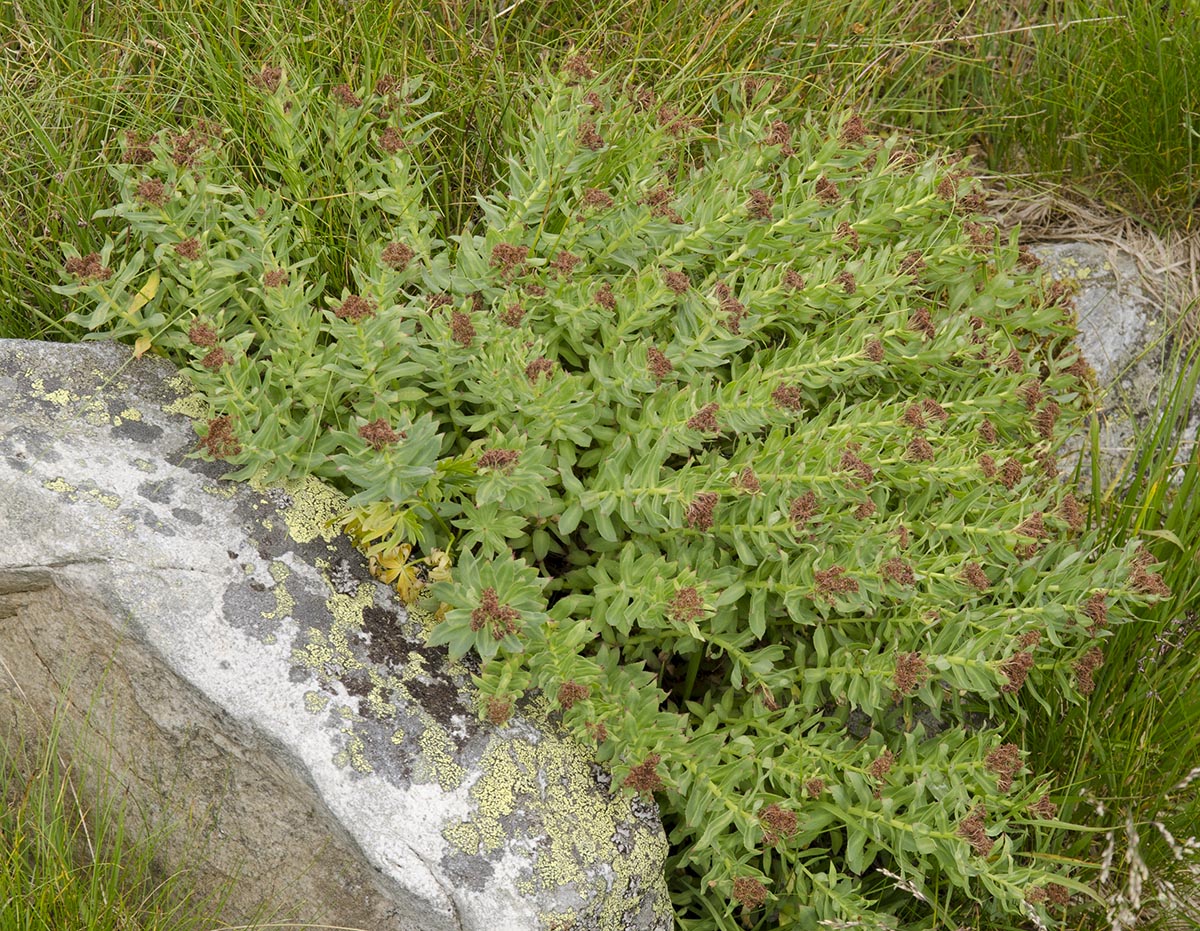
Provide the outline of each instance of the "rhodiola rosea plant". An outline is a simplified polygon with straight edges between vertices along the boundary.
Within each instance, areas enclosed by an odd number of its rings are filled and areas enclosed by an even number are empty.
[[[658,799],[672,846],[668,875],[681,927],[938,927],[947,921],[1054,923],[1087,882],[1048,855],[1061,791],[1028,767],[1018,736],[1023,706],[1059,695],[1086,701],[1108,630],[1165,589],[1144,550],[1099,548],[1073,496],[1056,481],[1054,451],[1081,416],[1087,376],[1062,294],[1042,287],[1032,257],[981,219],[982,198],[960,166],[915,159],[897,140],[874,138],[858,118],[800,119],[771,107],[770,88],[736,83],[714,95],[701,122],[642,87],[612,87],[575,57],[533,89],[528,117],[508,127],[506,167],[472,228],[439,240],[422,152],[433,119],[415,81],[322,89],[269,67],[251,78],[261,98],[262,185],[233,169],[216,127],[126,139],[114,171],[122,196],[106,216],[128,227],[96,254],[69,252],[61,291],[93,302],[74,322],[161,349],[183,364],[218,412],[202,429],[202,452],[238,465],[231,478],[321,475],[350,494],[345,524],[383,577],[438,613],[431,640],[480,657],[480,712],[501,727],[524,692],[538,688],[623,787]],[[347,285],[333,294],[316,268],[334,230]]]

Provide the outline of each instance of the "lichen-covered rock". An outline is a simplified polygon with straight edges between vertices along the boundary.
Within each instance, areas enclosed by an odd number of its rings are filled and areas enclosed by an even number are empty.
[[[203,845],[204,882],[239,876],[230,908],[246,914],[267,898],[305,921],[373,929],[667,929],[673,920],[661,873],[667,846],[655,806],[612,791],[605,773],[532,702],[500,729],[477,721],[466,668],[450,668],[443,651],[425,646],[422,624],[367,574],[363,559],[327,524],[340,500],[317,480],[266,489],[220,481],[225,466],[187,457],[197,444],[191,418],[205,413],[171,366],[112,343],[70,345],[0,340],[0,652],[13,676],[0,678],[0,739],[33,734],[67,694],[68,731],[90,742],[111,737],[110,767],[132,795],[134,824],[185,823],[163,850],[167,859]]]

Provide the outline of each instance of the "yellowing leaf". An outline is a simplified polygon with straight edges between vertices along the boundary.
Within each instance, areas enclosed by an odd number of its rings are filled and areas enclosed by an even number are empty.
[[[160,282],[160,273],[156,270],[151,273],[146,282],[134,297],[130,304],[127,315],[130,319],[156,295]]]
[[[151,338],[147,336],[139,336],[135,342],[133,354],[134,358],[139,358],[151,347],[152,343]]]

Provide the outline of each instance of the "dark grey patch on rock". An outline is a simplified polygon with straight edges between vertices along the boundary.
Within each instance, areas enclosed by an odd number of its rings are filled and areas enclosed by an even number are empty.
[[[10,455],[14,455],[27,462],[31,460],[40,462],[51,463],[61,461],[62,456],[55,448],[56,442],[55,438],[42,429],[22,425],[14,428],[0,435],[0,451]],[[28,471],[27,467],[21,471]]]
[[[168,504],[172,498],[175,482],[169,479],[161,481],[147,481],[140,484],[137,490],[140,496],[154,503],[161,504]]]
[[[354,572],[349,560],[345,558],[340,558],[328,574],[329,582],[334,592],[343,595],[354,595],[358,589],[359,581]]]
[[[306,683],[312,678],[312,673],[308,668],[297,665],[292,665],[288,673],[288,678],[291,683],[295,684]]]
[[[229,584],[225,590],[222,602],[222,611],[233,626],[256,638],[260,638],[276,633],[279,625],[279,618],[265,618],[262,614],[274,612],[276,605],[275,600],[265,585],[250,578]]]
[[[32,471],[32,466],[19,456],[7,456],[6,460],[11,468],[15,471],[25,473]]]
[[[171,537],[175,536],[175,530],[168,525],[163,523],[161,519],[151,510],[144,508],[134,508],[131,513],[138,521],[148,528],[164,536]]]
[[[187,508],[180,507],[178,508],[173,508],[171,512],[174,517],[181,522],[193,525],[199,525],[203,523],[203,517],[197,512]]]
[[[494,865],[485,857],[470,857],[458,851],[453,851],[442,856],[439,864],[455,887],[479,893],[484,891],[494,872]]]
[[[111,431],[116,437],[146,445],[155,443],[163,434],[162,428],[138,420],[123,420],[120,424],[113,427]]]

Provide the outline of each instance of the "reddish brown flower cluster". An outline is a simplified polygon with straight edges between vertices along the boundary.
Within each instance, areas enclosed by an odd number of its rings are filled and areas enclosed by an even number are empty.
[[[502,699],[491,695],[487,700],[486,707],[486,719],[494,725],[499,726],[507,722],[511,716],[513,704],[511,700]]]
[[[582,261],[581,257],[564,250],[560,250],[553,261],[548,265],[561,278],[569,277],[572,273],[575,267]]]
[[[727,314],[727,326],[734,335],[739,334],[741,322],[747,314],[744,304],[735,297],[728,285],[723,282],[718,282],[715,287],[721,311]]]
[[[1088,630],[1092,637],[1097,636],[1099,630],[1108,626],[1108,612],[1106,600],[1107,591],[1099,590],[1092,594],[1084,606],[1084,612],[1091,621]]]
[[[201,251],[200,243],[194,236],[175,244],[174,249],[175,253],[186,260],[190,261],[194,261],[199,258]]]
[[[378,96],[385,97],[397,90],[400,86],[400,80],[392,75],[384,74],[379,77],[374,86],[374,93]]]
[[[891,150],[888,157],[888,163],[899,168],[907,168],[912,167],[920,162],[920,158],[915,152],[905,148],[898,146]]]
[[[1022,686],[1034,664],[1034,659],[1032,653],[1028,651],[1019,651],[1008,658],[1000,665],[1000,672],[1009,680],[1000,690],[1008,694],[1016,693]]]
[[[1022,768],[1020,749],[1016,744],[1006,743],[991,751],[985,758],[985,769],[998,774],[998,790],[1003,793],[1008,792],[1011,787],[1014,775]]]
[[[136,132],[131,130],[125,132],[125,148],[120,159],[121,164],[143,165],[152,162],[154,155],[148,144],[159,141],[156,133],[144,142]]]
[[[69,274],[77,276],[81,281],[97,280],[101,281],[109,279],[112,274],[112,270],[102,264],[100,254],[93,252],[83,257],[72,257],[67,259],[65,265],[65,271]]]
[[[704,492],[696,495],[688,506],[685,513],[685,519],[689,527],[701,530],[709,530],[713,523],[713,514],[715,506],[719,499],[719,494],[711,492]]]
[[[536,383],[539,377],[544,375],[548,380],[552,375],[556,364],[548,358],[543,356],[534,360],[527,365],[525,370],[525,374],[528,380],[532,383]]]
[[[661,758],[656,752],[647,755],[642,763],[632,768],[622,784],[625,787],[631,787],[641,793],[650,793],[662,789],[664,785],[656,770]]]
[[[198,446],[205,449],[215,458],[226,458],[237,455],[241,451],[241,447],[237,440],[230,416],[224,415],[213,419],[208,422],[206,436],[199,440]]]
[[[852,272],[847,270],[838,274],[834,279],[837,283],[841,284],[846,294],[854,294],[857,289],[857,282],[855,277]]]
[[[484,629],[496,640],[503,639],[506,635],[516,633],[519,629],[517,623],[521,615],[509,605],[502,605],[498,599],[498,593],[494,587],[488,587],[482,592],[480,604],[471,612],[470,630],[477,632]]]
[[[182,167],[194,167],[197,160],[196,155],[210,138],[202,131],[191,130],[182,134],[171,134],[170,138],[172,145],[172,159],[175,165]]]
[[[926,398],[921,403],[924,414],[928,417],[936,419],[944,423],[949,419],[949,415],[945,409],[937,402],[930,398]]]
[[[594,297],[595,302],[602,308],[611,311],[615,309],[616,305],[616,300],[609,284],[605,283],[595,292]]]
[[[873,500],[867,499],[856,508],[854,512],[855,519],[860,520],[865,520],[872,516],[876,511],[877,507]]]
[[[381,417],[360,427],[357,432],[359,436],[374,450],[379,451],[392,444],[397,442],[406,435],[403,431],[398,432],[392,429],[385,419]]]
[[[506,243],[500,243],[493,247],[489,263],[491,267],[499,267],[504,278],[510,278],[522,272],[529,253],[529,248],[525,246],[518,246]]]
[[[402,271],[414,257],[414,252],[408,245],[398,242],[392,242],[381,252],[381,261],[394,271]]]
[[[857,581],[845,575],[846,569],[841,566],[834,566],[827,570],[815,570],[814,575],[818,592],[832,604],[835,595],[855,593],[859,592],[859,586]]]
[[[897,658],[893,678],[898,690],[903,693],[907,694],[921,687],[930,676],[930,672],[927,664],[919,652],[900,653]]]
[[[251,76],[250,83],[256,87],[268,93],[274,93],[278,88],[282,78],[282,69],[265,64],[261,71],[256,75]]]
[[[817,501],[815,493],[811,490],[791,500],[789,508],[789,518],[796,526],[798,530],[803,528],[806,524],[816,513]]]
[[[785,157],[791,156],[794,152],[791,142],[793,132],[790,126],[783,120],[776,120],[771,125],[767,135],[763,140],[763,144],[772,146],[776,145],[780,146],[780,154]]]
[[[669,377],[673,370],[673,366],[667,358],[658,348],[652,346],[647,349],[648,371],[658,384]]]
[[[595,77],[595,72],[591,67],[586,55],[582,53],[576,53],[565,59],[562,68],[573,78],[584,80]]]
[[[843,221],[838,227],[835,233],[835,238],[846,240],[849,244],[852,251],[857,252],[860,248],[860,238],[858,233],[851,225],[848,221]]]
[[[218,339],[218,334],[216,330],[208,324],[199,321],[195,321],[190,325],[188,333],[189,341],[194,345],[205,348],[212,348],[216,346]]]
[[[597,743],[603,743],[608,737],[607,726],[602,722],[586,722],[585,727]]]
[[[1085,524],[1085,519],[1076,499],[1072,493],[1068,493],[1063,497],[1058,510],[1058,515],[1065,522],[1072,533],[1077,533],[1082,530]]]
[[[922,436],[917,436],[908,444],[907,453],[914,461],[933,461],[935,458],[935,453],[933,448],[929,442]]]
[[[751,217],[757,219],[771,219],[774,202],[774,198],[769,195],[761,189],[750,189],[750,199],[747,205],[747,209]]]
[[[1024,363],[1017,349],[1013,348],[1010,352],[999,364],[1000,367],[1005,368],[1014,373],[1021,373],[1024,369]]]
[[[1091,694],[1094,690],[1095,686],[1093,674],[1103,663],[1103,653],[1100,647],[1093,647],[1072,666],[1076,676],[1080,692],[1086,695]]]
[[[792,269],[788,269],[785,273],[783,283],[784,286],[792,290],[803,290],[806,286],[806,282],[802,275]]]
[[[907,586],[915,585],[915,576],[912,568],[905,560],[895,557],[884,562],[882,569],[884,576],[902,585]]]
[[[690,130],[700,125],[701,119],[695,116],[683,116],[677,108],[669,105],[661,106],[656,115],[656,120],[659,126],[663,128],[665,132],[677,139]]]
[[[967,840],[977,855],[986,857],[994,845],[994,841],[987,835],[985,825],[986,809],[982,804],[976,806],[967,818],[960,822],[956,832],[961,837]]]
[[[449,293],[442,293],[432,294],[428,295],[428,308],[431,312],[439,308],[453,303],[453,298]]]
[[[637,203],[651,207],[651,217],[665,217],[672,223],[679,224],[683,223],[683,218],[675,211],[670,202],[675,196],[674,188],[659,184]]]
[[[805,784],[805,790],[807,795],[811,798],[815,798],[821,795],[825,788],[825,784],[823,780],[819,778],[814,778],[809,780]]]
[[[1041,266],[1041,261],[1032,251],[1028,245],[1023,244],[1019,246],[1018,265],[1027,269],[1035,269]]]
[[[486,449],[479,457],[476,464],[478,468],[493,469],[510,475],[520,458],[520,450],[497,448]]]
[[[925,268],[926,264],[923,257],[923,253],[919,250],[909,251],[901,261],[899,267],[900,274],[905,275],[917,276],[921,270]]]
[[[1048,883],[1046,886],[1046,894],[1052,904],[1063,906],[1069,905],[1070,900],[1070,892],[1065,886],[1055,883]]]
[[[793,411],[799,411],[803,406],[801,389],[794,386],[781,384],[772,391],[771,397],[776,406]]]
[[[1152,556],[1147,560],[1135,560],[1135,564],[1129,578],[1129,583],[1132,588],[1140,593],[1165,597],[1170,596],[1171,591],[1159,574],[1148,571],[1145,567],[1152,560]]]
[[[686,292],[690,286],[690,278],[684,271],[663,270],[663,280],[668,289],[677,294],[682,294]]]
[[[201,365],[211,370],[215,370],[225,365],[232,363],[233,359],[222,347],[215,347],[201,360]]]
[[[768,897],[768,892],[765,886],[757,880],[749,877],[739,877],[734,880],[733,889],[733,899],[749,910],[757,909],[764,904]]]
[[[840,135],[840,139],[844,144],[851,145],[861,142],[867,133],[867,128],[863,120],[855,113],[843,126]]]
[[[894,531],[897,535],[899,544],[902,549],[907,550],[910,540],[910,536],[907,527],[902,524]]]
[[[1021,635],[1018,641],[1019,646],[1024,649],[1028,649],[1032,647],[1036,647],[1041,642],[1042,636],[1041,632],[1035,629],[1028,631]]]
[[[643,85],[638,85],[635,87],[631,87],[628,92],[629,99],[637,110],[646,111],[652,108],[655,104],[657,100],[655,92],[650,88]]]
[[[1048,536],[1048,532],[1045,526],[1042,512],[1036,511],[1014,528],[1014,533],[1024,536],[1038,538]]]
[[[833,203],[839,200],[841,195],[839,190],[836,184],[824,175],[817,179],[815,186],[815,192],[817,197],[824,203]]]
[[[868,766],[868,771],[872,777],[878,781],[882,781],[893,767],[895,756],[890,750],[885,748],[879,756]]]
[[[1038,801],[1029,807],[1029,812],[1038,818],[1045,820],[1052,820],[1057,817],[1058,810],[1058,806],[1050,800],[1048,794],[1043,794]]]
[[[731,482],[732,487],[741,489],[751,494],[758,494],[761,490],[761,484],[758,479],[752,468],[746,466]]]
[[[588,699],[590,691],[589,687],[571,680],[568,680],[561,685],[557,694],[557,700],[564,709],[570,710],[576,702]]]
[[[798,819],[795,813],[781,807],[775,802],[759,811],[759,818],[763,825],[764,840],[768,843],[773,844],[784,838],[793,836],[797,828]]]
[[[344,83],[334,86],[331,90],[331,95],[343,106],[347,108],[356,108],[362,106],[363,100],[355,94],[349,84]]]
[[[685,423],[688,428],[702,432],[720,432],[720,427],[715,416],[720,406],[715,402],[711,402],[703,407]]]
[[[163,182],[157,179],[148,179],[139,183],[136,193],[137,199],[145,203],[161,207],[167,203],[168,199],[167,189]]]
[[[839,469],[855,472],[862,483],[868,484],[876,478],[872,468],[859,457],[853,449],[848,448],[843,451],[839,464]]]
[[[578,132],[578,144],[591,150],[598,150],[604,146],[605,142],[598,132],[594,121],[590,120],[583,120],[580,124]]]
[[[963,577],[966,582],[979,591],[987,591],[990,587],[990,581],[979,563],[971,562],[964,567],[963,573]]]
[[[909,322],[909,329],[922,333],[926,339],[932,339],[936,336],[936,332],[929,309],[925,306],[917,309],[911,314]]]
[[[687,586],[680,589],[671,600],[668,605],[667,615],[677,623],[684,624],[698,619],[704,616],[704,606],[702,597],[694,587]]]
[[[602,190],[595,188],[586,188],[581,201],[583,206],[595,208],[607,208],[612,207],[614,202],[612,197]]]
[[[520,303],[516,303],[504,309],[499,315],[501,323],[514,328],[520,325],[526,312]]]
[[[982,441],[989,444],[995,444],[997,441],[997,433],[995,428],[991,421],[985,418],[979,428],[979,434]]]
[[[923,430],[927,428],[927,423],[921,409],[918,405],[913,404],[906,409],[902,419],[905,424],[918,430]]]
[[[374,315],[375,307],[373,303],[357,295],[348,296],[339,308],[334,312],[337,318],[357,323]]]
[[[1023,469],[1019,461],[1011,457],[1002,464],[1000,475],[1000,480],[1007,490],[1012,490],[1022,479],[1024,474]]]
[[[598,93],[594,91],[589,91],[584,96],[584,100],[593,112],[601,112],[604,108],[604,102]]]
[[[1034,381],[1028,383],[1021,388],[1019,393],[1024,400],[1027,411],[1033,411],[1044,396],[1041,385],[1039,381]]]
[[[289,276],[287,271],[283,269],[275,269],[265,273],[263,280],[264,287],[272,288],[288,284]]]
[[[378,138],[378,143],[381,149],[389,155],[394,155],[405,149],[407,145],[402,135],[396,128],[390,126],[385,128]]]
[[[476,331],[468,314],[454,309],[451,314],[451,331],[452,337],[456,342],[465,347],[470,346],[476,335]]]
[[[865,354],[868,360],[875,363],[879,363],[883,361],[884,357],[884,348],[882,342],[877,339],[871,339],[867,344],[865,350]]]

